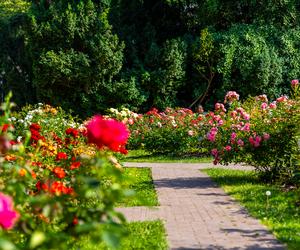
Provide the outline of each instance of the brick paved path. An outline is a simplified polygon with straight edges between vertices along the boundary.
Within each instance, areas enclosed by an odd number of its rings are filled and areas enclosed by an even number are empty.
[[[160,206],[152,209],[145,207],[123,208],[120,209],[130,221],[134,221],[160,219],[164,220],[167,233],[170,249],[179,250],[200,249],[215,250],[213,249],[231,250],[248,249],[246,250],[281,249],[285,249],[263,225],[257,220],[249,216],[244,208],[239,205],[220,188],[205,174],[198,170],[212,166],[210,164],[148,163],[127,163],[126,166],[137,167],[151,167],[155,188],[157,192]],[[249,167],[237,167],[240,169],[249,169]]]

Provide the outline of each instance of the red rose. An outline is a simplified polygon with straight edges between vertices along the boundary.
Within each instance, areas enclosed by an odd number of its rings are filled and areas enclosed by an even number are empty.
[[[38,131],[42,128],[41,127],[40,125],[36,123],[32,123],[30,126],[30,130],[34,130]]]
[[[81,162],[73,162],[70,167],[71,171],[72,170],[79,168],[81,164]]]
[[[77,138],[79,134],[79,131],[73,128],[69,128],[65,131],[67,135],[70,135],[74,137],[75,138]]]
[[[62,152],[58,152],[57,157],[56,155],[56,159],[57,161],[62,160],[68,159],[68,157],[66,153]]]

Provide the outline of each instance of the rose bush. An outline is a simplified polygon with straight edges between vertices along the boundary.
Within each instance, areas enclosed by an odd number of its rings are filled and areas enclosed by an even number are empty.
[[[226,113],[218,107],[224,105],[217,103],[215,107],[215,111],[209,113],[210,118],[206,124],[207,133],[206,138],[206,144],[214,158],[214,163],[228,164],[229,163],[246,163],[254,166],[265,180],[272,181],[278,180],[286,184],[295,183],[299,182],[299,178],[296,178],[299,167],[296,162],[299,152],[299,146],[297,136],[300,122],[299,117],[300,104],[299,93],[299,82],[295,79],[292,83],[292,90],[291,97],[283,96],[279,97],[276,101],[269,102],[266,95],[262,95],[249,98],[243,102],[238,101],[238,94],[232,91],[227,94],[224,102],[229,103],[229,109]]]
[[[97,135],[89,144],[86,135],[97,133],[99,129],[97,117],[87,122],[86,127],[75,124],[72,128],[73,120],[68,120],[62,111],[49,106],[41,105],[32,112],[11,115],[9,101],[2,105],[3,114],[0,118],[0,159],[1,165],[0,188],[0,249],[68,249],[76,241],[87,234],[95,242],[105,241],[115,247],[123,233],[122,224],[125,221],[123,215],[115,211],[114,206],[125,194],[121,184],[123,179],[121,170],[109,150],[125,149],[128,131],[124,125],[114,121],[114,123],[118,128],[119,135],[123,135],[122,140],[118,140],[114,137],[115,129],[107,126],[104,134]],[[29,118],[24,120],[24,115]]]

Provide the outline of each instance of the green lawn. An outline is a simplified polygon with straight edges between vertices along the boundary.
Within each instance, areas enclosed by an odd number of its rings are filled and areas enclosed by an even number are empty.
[[[126,226],[127,232],[127,236],[122,239],[121,242],[120,250],[164,250],[168,249],[166,238],[166,235],[163,223],[158,220],[157,221],[137,222],[128,223]],[[104,243],[98,244],[93,244],[89,237],[83,237],[75,246],[70,249],[73,250],[106,250],[110,249]]]
[[[212,158],[208,157],[192,156],[191,155],[179,156],[160,154],[152,154],[143,150],[130,150],[128,154],[124,156],[122,154],[117,157],[121,160],[119,161],[128,162],[160,162],[165,163],[169,162],[190,163],[208,163],[212,162]]]
[[[260,219],[262,223],[268,227],[280,241],[287,243],[289,249],[300,250],[300,190],[284,191],[274,185],[268,185],[259,181],[253,171],[226,170],[214,168],[215,169],[206,169],[205,172],[229,194],[239,201],[243,205],[244,205],[252,216]],[[271,191],[271,195],[267,197],[266,192]]]
[[[122,202],[117,205],[122,206],[130,207],[135,206],[158,206],[158,201],[157,196],[154,188],[151,171],[149,168],[124,168],[124,176],[125,181],[123,184],[124,187],[131,189],[135,191],[135,195],[131,197],[126,197]]]

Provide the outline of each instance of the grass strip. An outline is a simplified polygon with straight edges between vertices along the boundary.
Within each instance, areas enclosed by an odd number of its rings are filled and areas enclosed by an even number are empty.
[[[168,249],[168,246],[166,238],[166,233],[162,221],[158,220],[154,221],[137,222],[127,223],[125,227],[127,232],[127,236],[122,238],[121,243],[119,249],[122,250],[132,250],[136,249],[143,250],[153,250],[151,249],[160,250],[164,250]],[[79,250],[77,249],[84,250],[110,250],[104,243],[98,244],[93,243],[88,236],[84,236],[70,250]]]
[[[124,180],[125,180],[123,184],[124,188],[131,189],[136,192],[134,196],[125,197],[123,201],[117,205],[119,206],[127,207],[138,206],[158,206],[158,201],[156,192],[154,188],[152,177],[151,168],[124,168]]]
[[[170,154],[171,155],[163,154],[154,154],[147,152],[143,150],[130,150],[127,155],[123,156],[124,155],[119,155],[118,157],[121,161],[126,162],[124,161],[131,162],[141,162],[166,163],[170,163],[174,162],[179,163],[208,163],[212,162],[212,158],[198,155],[186,155],[178,156]]]

